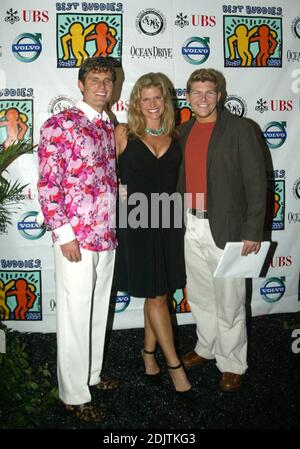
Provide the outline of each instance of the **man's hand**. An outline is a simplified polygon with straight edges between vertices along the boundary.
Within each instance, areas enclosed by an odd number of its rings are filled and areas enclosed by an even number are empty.
[[[79,262],[81,259],[81,254],[79,245],[77,240],[75,239],[65,244],[60,245],[61,250],[64,257],[65,257],[71,262]]]
[[[260,248],[261,244],[260,242],[249,241],[247,240],[243,240],[244,245],[243,246],[241,255],[243,256],[247,256],[249,254],[255,252],[253,253],[257,254]]]

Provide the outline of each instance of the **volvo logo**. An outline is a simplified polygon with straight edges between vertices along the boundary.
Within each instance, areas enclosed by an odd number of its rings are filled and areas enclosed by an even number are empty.
[[[263,132],[264,137],[269,148],[272,149],[277,149],[283,145],[287,137],[286,126],[286,122],[277,122],[273,121],[269,123],[268,123],[265,128]]]
[[[35,240],[40,238],[44,235],[46,231],[46,227],[42,226],[42,227],[36,222],[36,218],[38,214],[38,212],[34,211],[29,211],[22,215],[20,221],[18,221],[17,226],[20,233],[23,237],[29,240]]]
[[[124,312],[129,305],[130,301],[130,297],[128,293],[124,292],[117,292],[120,293],[124,293],[122,294],[118,294],[115,298],[116,307],[115,308],[115,313],[119,313]]]
[[[14,55],[19,61],[28,63],[32,62],[38,58],[42,50],[42,46],[41,42],[42,34],[37,34],[23,33],[18,36],[13,43],[12,50]]]
[[[182,50],[182,54],[185,60],[191,64],[198,65],[204,63],[208,58],[210,54],[210,49],[208,44],[210,40],[208,36],[203,38],[199,37],[191,37],[186,40],[183,45]]]
[[[273,278],[268,278],[260,289],[260,293],[262,297],[265,301],[269,303],[273,303],[278,301],[281,299],[285,292],[286,287],[284,281],[285,281],[285,277],[278,278],[276,277],[271,277]]]

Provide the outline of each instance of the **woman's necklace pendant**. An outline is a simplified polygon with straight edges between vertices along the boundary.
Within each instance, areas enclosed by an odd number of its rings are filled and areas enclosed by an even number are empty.
[[[146,127],[145,130],[146,133],[152,136],[161,136],[165,131],[164,127],[158,128],[160,129],[154,129]]]

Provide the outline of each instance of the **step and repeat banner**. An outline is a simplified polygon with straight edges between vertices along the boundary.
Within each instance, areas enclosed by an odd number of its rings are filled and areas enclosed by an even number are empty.
[[[98,55],[115,57],[119,64],[119,89],[110,108],[119,122],[126,122],[129,95],[137,78],[149,71],[165,73],[173,83],[173,93],[177,122],[189,119],[192,113],[185,97],[186,80],[195,69],[212,67],[222,71],[227,81],[226,107],[233,113],[253,120],[259,125],[270,154],[268,195],[275,211],[270,224],[275,249],[266,276],[252,280],[252,315],[300,311],[300,150],[300,9],[298,0],[281,1],[243,0],[231,2],[216,0],[184,0],[128,0],[117,2],[63,2],[51,0],[2,0],[0,6],[0,145],[4,142],[8,134],[38,144],[40,126],[51,115],[71,106],[81,97],[77,84],[78,68],[83,57]],[[23,201],[13,208],[12,224],[0,230],[0,316],[11,329],[31,332],[55,332],[56,299],[55,294],[55,278],[51,238],[44,228],[38,226],[35,221],[39,208],[37,197],[37,154],[35,149],[32,154],[23,155],[10,166],[6,176],[28,186],[24,189]],[[143,326],[143,299],[129,297],[125,292],[119,292],[115,302],[114,328],[130,328]],[[176,291],[172,299],[179,323],[193,323],[185,291]]]

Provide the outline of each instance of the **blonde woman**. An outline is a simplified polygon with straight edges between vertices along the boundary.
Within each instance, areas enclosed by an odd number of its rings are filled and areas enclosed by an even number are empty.
[[[181,161],[181,153],[175,130],[174,111],[169,87],[171,83],[166,76],[160,73],[148,73],[139,78],[133,88],[130,98],[127,125],[122,124],[117,126],[115,132],[119,174],[122,185],[126,185],[127,190],[126,207],[121,205],[119,221],[119,245],[116,258],[115,285],[119,291],[128,291],[132,296],[146,298],[144,305],[144,319],[145,329],[144,346],[142,353],[147,378],[155,383],[160,381],[160,368],[155,357],[156,346],[159,345],[164,356],[176,392],[182,397],[189,399],[194,397],[191,385],[175,350],[172,327],[167,300],[167,293],[185,285],[186,279],[184,260],[183,233],[182,226],[176,228],[175,223],[180,213],[176,217],[173,213],[180,202],[177,197],[169,209],[162,203],[157,209],[153,201],[162,194],[167,202],[175,192],[179,166]]]

